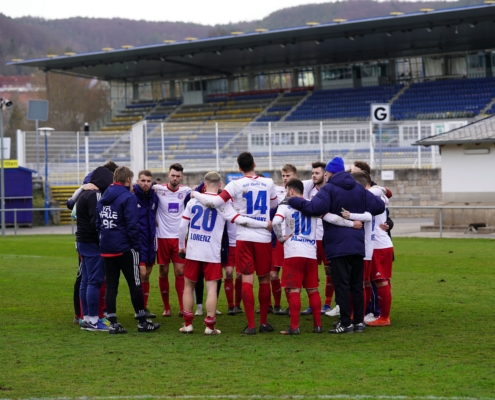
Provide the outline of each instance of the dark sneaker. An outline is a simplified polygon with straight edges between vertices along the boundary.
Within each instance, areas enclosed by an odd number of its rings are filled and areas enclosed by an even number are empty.
[[[304,315],[312,315],[312,310],[309,306],[308,308],[304,310],[299,314]]]
[[[290,327],[289,326],[286,330],[280,331],[280,334],[285,335],[296,335],[300,334],[300,330],[299,327],[295,329],[293,329]]]
[[[239,314],[244,312],[240,306],[235,306],[234,308],[235,314]]]
[[[363,333],[365,329],[366,325],[364,323],[360,323],[358,324],[354,324],[354,332],[357,333]]]
[[[247,325],[241,332],[241,334],[251,335],[255,335],[256,333],[256,328],[249,328]]]
[[[278,315],[282,312],[283,312],[282,308],[279,306],[275,306],[273,310],[273,313],[277,315]]]
[[[229,307],[228,310],[227,314],[231,316],[232,316],[236,314],[235,307]]]
[[[128,332],[122,327],[120,323],[112,323],[109,328],[109,333],[112,334],[124,334]]]
[[[259,328],[259,332],[261,333],[272,332],[274,331],[274,328],[269,324],[263,325],[265,324],[260,324]]]
[[[80,324],[80,329],[82,330],[86,330],[88,329],[88,325],[89,325],[87,321],[82,320]]]
[[[145,313],[145,317],[148,318],[156,318],[156,314],[151,313],[149,310],[150,309],[145,308],[144,311]]]
[[[312,332],[315,333],[323,333],[323,331],[322,326],[317,326],[315,327],[314,327]]]
[[[271,313],[275,313],[274,312],[273,306],[269,306],[268,311],[269,315]],[[258,309],[257,311],[256,309],[256,314],[260,314],[260,309]]]
[[[148,320],[138,324],[138,332],[151,332],[155,331],[159,329],[160,325],[159,323],[153,323],[152,321]]]
[[[346,327],[344,326],[339,322],[335,327],[334,329],[328,331],[329,333],[334,334],[338,334],[353,333],[354,331],[354,327],[351,323],[350,325]]]
[[[279,314],[280,315],[288,315],[290,314],[290,310],[291,309],[287,308],[286,309],[281,311]]]

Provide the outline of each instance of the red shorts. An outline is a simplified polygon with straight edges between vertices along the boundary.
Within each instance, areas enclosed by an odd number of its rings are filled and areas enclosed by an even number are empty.
[[[235,260],[236,254],[236,247],[234,246],[229,246],[229,249],[227,262],[222,263],[222,267],[235,267],[236,263],[235,264],[236,258]]]
[[[371,279],[371,265],[372,261],[370,260],[363,260],[363,281],[365,281],[369,282]]]
[[[392,279],[393,246],[390,248],[378,249],[374,249],[371,264],[371,280],[375,281],[381,279]]]
[[[284,260],[284,263],[282,271],[282,287],[291,288],[297,288],[314,289],[319,287],[318,270],[318,264],[316,259],[312,259],[301,257],[292,257]]]
[[[322,263],[326,266],[328,266],[330,264],[326,259],[323,245],[322,240],[318,240],[316,241],[317,245],[317,261],[318,265],[322,264]]]
[[[236,267],[238,272],[244,275],[251,275],[256,272],[257,276],[266,276],[270,271],[272,260],[272,247],[271,243],[262,243],[238,240],[236,242]]]
[[[212,281],[222,279],[222,267],[221,263],[213,263],[186,259],[185,261],[184,272],[184,277],[193,282],[197,282],[200,272],[202,271],[204,275],[205,281]]]
[[[158,238],[157,253],[157,260],[159,265],[169,265],[170,262],[181,264],[185,264],[185,260],[179,257],[178,254],[179,250],[178,245],[178,238]]]
[[[276,246],[273,248],[272,246],[272,262],[271,271],[276,271],[278,272],[283,265],[284,261],[284,246],[277,240],[276,242]]]
[[[139,266],[153,267],[154,265],[154,263],[148,263],[140,262]]]

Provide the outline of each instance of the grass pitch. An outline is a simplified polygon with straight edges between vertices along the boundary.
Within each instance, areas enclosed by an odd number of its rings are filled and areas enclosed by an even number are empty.
[[[484,398],[495,397],[494,273],[495,246],[493,241],[466,239],[414,239],[398,238],[394,240],[396,257],[393,282],[392,326],[385,328],[368,328],[365,333],[340,336],[311,334],[311,318],[301,317],[301,336],[285,337],[277,333],[243,336],[239,332],[246,324],[244,315],[229,317],[223,289],[218,308],[225,313],[217,318],[221,336],[204,337],[201,316],[195,319],[196,334],[187,336],[178,333],[182,320],[178,317],[156,319],[164,324],[157,333],[138,334],[124,279],[121,283],[118,305],[119,320],[130,332],[126,335],[112,335],[82,331],[72,324],[72,290],[77,268],[77,259],[72,235],[59,236],[12,236],[0,238],[0,398],[56,397],[159,396],[236,396],[240,398],[257,395],[275,398],[298,396],[309,398],[320,396],[405,396],[416,398],[428,396]],[[156,270],[152,274],[149,308],[157,314],[161,309]],[[279,331],[288,325],[289,317],[270,315],[270,321]],[[323,317],[323,327],[329,330],[334,319]],[[172,290],[172,310],[177,314],[177,298]],[[302,296],[303,308],[307,303],[306,295]]]

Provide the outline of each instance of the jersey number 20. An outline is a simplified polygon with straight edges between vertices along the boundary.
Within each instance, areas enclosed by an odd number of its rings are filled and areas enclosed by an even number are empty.
[[[200,205],[194,205],[191,210],[194,215],[191,221],[191,228],[199,230],[201,227],[198,220],[203,216],[202,222],[201,224],[204,231],[211,232],[214,228],[217,216],[217,209],[208,208],[205,210]]]

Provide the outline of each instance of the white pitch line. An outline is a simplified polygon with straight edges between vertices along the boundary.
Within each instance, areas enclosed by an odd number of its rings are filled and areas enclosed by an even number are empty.
[[[338,394],[336,395],[318,395],[314,396],[296,395],[282,395],[278,396],[268,395],[252,395],[248,396],[234,395],[201,395],[195,396],[191,395],[173,396],[154,396],[150,395],[134,396],[115,396],[93,397],[45,397],[37,398],[31,397],[26,400],[122,400],[155,399],[171,400],[192,399],[209,399],[213,400],[230,399],[254,399],[269,400],[298,399],[302,400],[309,399],[334,400],[344,399],[349,400],[378,399],[387,400],[495,400],[493,397],[466,397],[428,396],[412,396],[400,395],[396,396],[380,395],[352,395]],[[15,400],[10,398],[0,398],[0,400]]]

